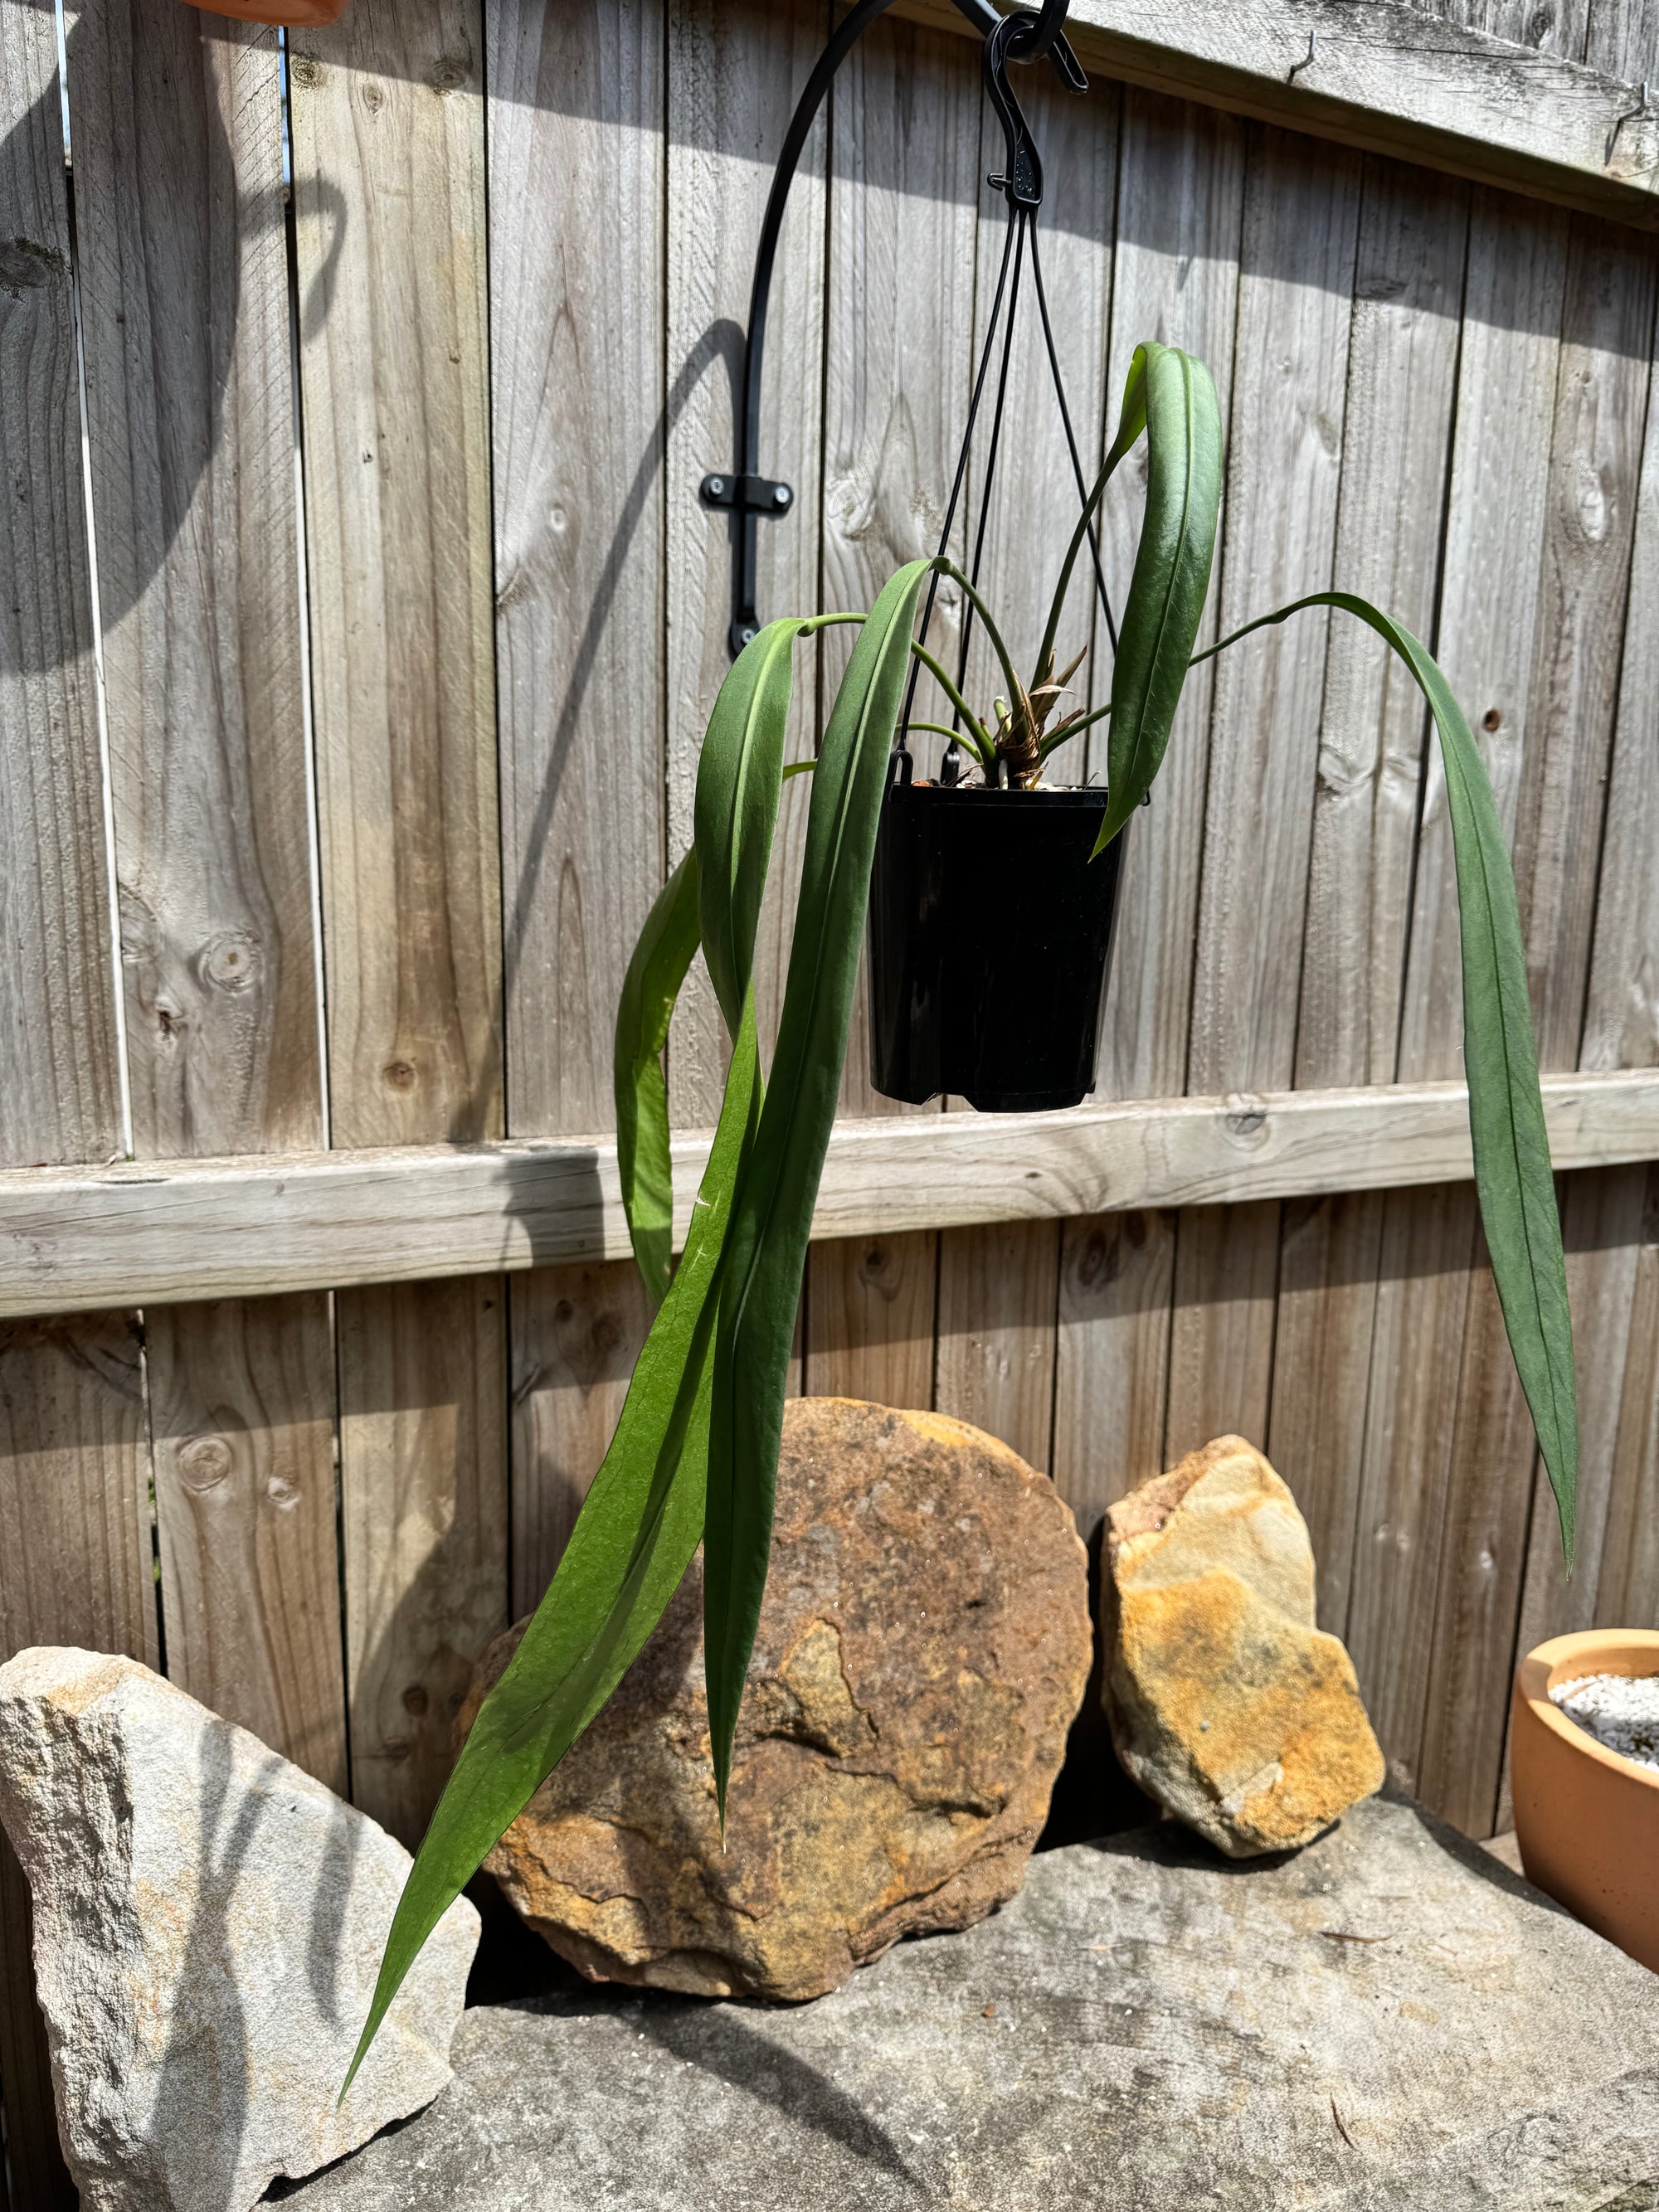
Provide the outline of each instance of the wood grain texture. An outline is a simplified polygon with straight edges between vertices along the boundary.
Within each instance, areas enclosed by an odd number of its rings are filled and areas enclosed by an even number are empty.
[[[662,636],[664,618],[663,9],[635,0],[569,8],[553,0],[509,0],[489,9],[491,356],[508,1034],[511,1130],[532,1136],[611,1127],[611,1041],[617,1000],[635,939],[665,873]]]
[[[481,14],[473,0],[447,0],[412,13],[388,0],[365,0],[325,40],[295,33],[292,101],[314,702],[327,964],[331,1129],[335,1144],[422,1143],[501,1133],[501,935],[493,671]]]
[[[824,0],[732,8],[708,0],[672,0],[668,23],[667,354],[675,378],[666,425],[668,772],[668,854],[676,862],[691,842],[696,769],[702,734],[728,669],[736,518],[704,507],[698,494],[703,474],[735,466],[734,417],[758,234],[786,124],[828,34]],[[777,255],[762,396],[761,471],[789,484],[795,496],[787,516],[757,520],[757,609],[762,620],[818,611],[828,118],[821,110],[794,181]],[[762,1054],[769,1059],[783,993],[810,787],[787,787],[754,959]],[[724,1080],[726,1041],[705,969],[697,963],[682,995],[670,1056],[671,1102],[676,1120],[700,1127],[717,1120]],[[818,712],[816,645],[798,647],[787,757],[807,759],[815,752]]]
[[[1152,23],[1127,0],[1074,0],[1066,30],[1084,62],[1136,84],[1318,137],[1649,228],[1656,226],[1655,180],[1659,173],[1659,112],[1641,104],[1638,87],[1650,67],[1651,27],[1594,41],[1595,67],[1586,67],[1585,0],[1553,0],[1523,9],[1527,23],[1559,21],[1565,38],[1522,45],[1459,18],[1473,12],[1456,6],[1427,11],[1373,0],[1181,0]],[[900,0],[900,13],[960,31],[968,27],[946,0]],[[1510,32],[1525,0],[1497,0]]]
[[[538,1270],[511,1284],[512,1612],[515,1620],[535,1607],[550,1582],[586,1492],[610,1443],[652,1316],[638,1271],[632,1260]]]
[[[1527,710],[1525,769],[1517,800],[1514,854],[1540,1065],[1565,1068],[1578,1064],[1624,635],[1654,329],[1656,256],[1649,246],[1574,218],[1566,267],[1553,437]]]
[[[1467,196],[1416,173],[1372,159],[1364,165],[1348,362],[1334,580],[1394,613],[1420,637],[1432,633],[1455,380],[1468,224]],[[1296,1046],[1297,1084],[1387,1082],[1394,1073],[1426,727],[1422,696],[1395,656],[1363,624],[1337,615],[1330,625],[1321,720]],[[1348,1610],[1383,1205],[1377,1196],[1350,1194],[1288,1206],[1281,1224],[1280,1283],[1268,1448],[1274,1464],[1291,1484],[1314,1535],[1322,1620],[1340,1632]]]
[[[1563,1556],[1556,1508],[1541,1462],[1536,1468],[1516,1650],[1522,1653],[1555,1635],[1590,1627],[1598,1622],[1603,1564],[1616,1576],[1620,1563],[1607,1559],[1607,1540],[1626,1373],[1632,1356],[1642,1357],[1631,1335],[1644,1242],[1651,1242],[1659,1223],[1645,1218],[1650,1168],[1638,1166],[1567,1176],[1562,1181],[1562,1218],[1578,1383],[1580,1455],[1575,1564],[1569,1576]]]
[[[1246,189],[1224,532],[1219,552],[1219,624],[1222,634],[1300,595],[1329,587],[1336,536],[1344,403],[1359,194],[1358,161],[1270,132],[1253,133]],[[1194,1000],[1188,1089],[1286,1085],[1294,1071],[1298,988],[1292,959],[1304,916],[1322,697],[1326,618],[1317,610],[1285,628],[1254,636],[1218,660]]]
[[[979,84],[957,42],[883,21],[858,44],[838,77],[834,100],[827,280],[822,595],[827,607],[866,608],[896,567],[938,550],[969,397],[976,330],[975,255],[981,153]],[[927,1112],[884,1099],[870,1086],[868,1028],[862,979],[852,1022],[842,1095],[842,1111],[863,1115]],[[959,634],[959,592],[942,585],[929,636],[934,650],[954,668]],[[823,638],[822,692],[830,699],[850,654],[849,632],[830,631]],[[960,514],[952,547],[959,556],[968,534]],[[939,741],[931,740],[919,760],[937,761]]]
[[[96,529],[135,1144],[141,1156],[239,1153],[319,1142],[321,1099],[306,794],[280,55],[274,30],[181,15],[170,0],[89,0],[76,12],[70,78],[92,503]]]
[[[968,1421],[1002,1439],[1032,1466],[1046,1473],[1051,1459],[1059,1267],[1059,1232],[1056,1224],[1006,1224],[989,1228],[948,1231],[940,1238],[939,1294],[934,1402],[939,1411]]]
[[[314,1291],[289,1299],[158,1309],[147,1316],[150,1413],[169,1678],[342,1794],[348,1782],[334,1471],[333,1338],[326,1297]]]
[[[50,14],[15,7],[0,15],[0,234],[6,239],[0,280],[0,559],[11,586],[0,602],[0,1060],[5,1069],[5,1112],[0,1115],[0,1164],[106,1158],[122,1141],[94,672],[89,568],[83,503],[69,226],[55,34]]]
[[[488,1279],[345,1293],[336,1303],[343,1390],[341,1446],[347,1671],[354,1800],[412,1849],[418,1841],[453,1761],[453,1726],[478,1654],[508,1622],[506,1335],[500,1282]]]
[[[1187,1211],[1181,1218],[1176,1250],[1170,1352],[1170,1382],[1164,1450],[1166,1466],[1221,1434],[1235,1433],[1257,1443],[1267,1434],[1274,1339],[1279,1207],[1260,1202]]]
[[[55,26],[50,11],[14,7],[0,11],[0,557],[8,581],[0,617],[0,1164],[106,1158],[123,1146],[82,461],[70,223]],[[0,1656],[34,1643],[76,1643],[156,1658],[139,1346],[131,1316],[100,1316],[0,1332]],[[26,1889],[9,1846],[0,1846],[0,2091],[12,2188],[29,2208],[73,2202],[58,2149],[41,2017],[34,2002]]]
[[[1659,845],[1659,641],[1653,623],[1639,618],[1626,623],[1581,1058],[1584,1067],[1605,1068],[1659,1064],[1659,872],[1651,863]],[[1650,398],[1634,526],[1628,605],[1638,611],[1659,604],[1659,412]]]
[[[1113,426],[1135,346],[1150,338],[1190,350],[1212,370],[1224,426],[1231,415],[1245,160],[1244,127],[1152,95],[1126,94],[1107,398]],[[1113,965],[1104,1013],[1097,1095],[1109,1097],[1171,1097],[1185,1090],[1215,665],[1207,662],[1188,680],[1152,803],[1126,832]],[[1143,513],[1146,463],[1144,441],[1125,463],[1105,505],[1102,541],[1109,581],[1121,605],[1131,577]],[[1212,644],[1219,635],[1219,595],[1212,588],[1200,641]]]
[[[1452,1449],[1478,1217],[1472,1188],[1391,1194],[1384,1204],[1358,1521],[1346,1637],[1365,1703],[1395,1780],[1413,1792],[1420,1781],[1422,1738],[1443,1528],[1455,1467]]]
[[[813,1247],[810,1259],[805,1379],[806,1395],[855,1397],[902,1408],[927,1408],[933,1402],[939,1238],[927,1231],[890,1236],[876,1231],[865,1237]]]
[[[182,13],[166,0],[89,0],[73,21],[70,79],[88,399],[89,487],[97,538],[135,1148],[142,1157],[241,1153],[319,1145],[323,1131],[300,623],[292,347],[284,200],[281,62],[275,31]],[[335,1357],[326,1300],[315,1294],[289,1305],[156,1311],[147,1339],[170,1678],[337,1789],[347,1781],[334,1493]]]
[[[1478,191],[1473,202],[1451,482],[1443,536],[1443,570],[1435,651],[1481,747],[1504,826],[1513,834],[1528,724],[1539,605],[1539,556],[1546,529],[1569,231],[1566,217],[1517,206]],[[1422,807],[1397,1072],[1405,1081],[1448,1077],[1461,1067],[1462,1014],[1456,891],[1443,769],[1437,748],[1431,749]]]
[[[128,1298],[155,1305],[626,1257],[629,1249],[613,1144],[576,1139],[567,1143],[484,1145],[0,1173],[0,1317],[96,1308]],[[831,1134],[812,1227],[818,1239],[896,1236],[913,1231],[1410,1187],[1471,1176],[1466,1091],[1449,1084],[1121,1103],[1057,1115],[842,1121]],[[1547,1127],[1559,1170],[1659,1157],[1659,1074],[1641,1070],[1543,1079]],[[683,1237],[709,1142],[706,1134],[674,1140],[678,1236]]]
[[[1650,1168],[1639,1222],[1634,1290],[1630,1310],[1629,1352],[1620,1397],[1596,1609],[1596,1626],[1659,1626],[1659,1176]]]
[[[1057,1330],[1054,1432],[1050,1472],[1086,1536],[1110,1504],[1163,1467],[1176,1234],[1176,1218],[1167,1211],[1146,1209],[1120,1214],[1085,1216],[1062,1223]]]
[[[1221,633],[1298,595],[1329,586],[1336,532],[1343,411],[1359,201],[1360,166],[1355,158],[1261,130],[1251,133],[1246,179],[1224,522],[1217,598]],[[1317,613],[1244,643],[1217,663],[1188,1062],[1189,1089],[1288,1083],[1294,1073],[1298,988],[1287,948],[1299,943],[1305,914],[1327,624]],[[1264,1443],[1269,1412],[1279,1224],[1273,1208],[1247,1207],[1183,1220],[1178,1232],[1166,1450],[1177,1455],[1226,1429]]]
[[[482,10],[474,0],[449,0],[416,12],[368,0],[326,37],[296,33],[291,52],[307,530],[328,998],[332,1141],[337,1146],[498,1137],[502,1132],[501,825],[497,805]],[[419,1836],[453,1757],[449,1723],[471,1664],[507,1609],[505,1295],[488,1280],[360,1293],[337,1302],[348,1687],[355,1798],[407,1841]]]

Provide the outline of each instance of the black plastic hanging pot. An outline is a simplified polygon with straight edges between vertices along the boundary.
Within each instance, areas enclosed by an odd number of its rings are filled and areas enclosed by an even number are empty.
[[[1079,1103],[1094,1086],[1101,1005],[1109,969],[1123,837],[1090,860],[1108,796],[1100,789],[1006,790],[913,781],[908,756],[898,755],[884,799],[872,879],[868,929],[873,1085],[883,1096],[916,1104],[947,1092],[986,1112],[1061,1109]]]

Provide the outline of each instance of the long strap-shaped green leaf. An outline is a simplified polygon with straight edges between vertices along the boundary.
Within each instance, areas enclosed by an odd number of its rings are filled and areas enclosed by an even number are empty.
[[[1114,663],[1108,760],[1108,805],[1094,848],[1098,854],[1130,819],[1162,766],[1207,595],[1218,529],[1222,483],[1222,441],[1218,408],[1212,380],[1202,363],[1173,348],[1147,344],[1136,356],[1145,360],[1143,404],[1148,439],[1148,481],[1144,522]]]
[[[1557,1502],[1564,1552],[1570,1568],[1574,1548],[1578,1435],[1571,1324],[1553,1170],[1540,1088],[1522,936],[1507,847],[1485,765],[1458,702],[1434,659],[1412,634],[1367,601],[1342,591],[1312,594],[1242,628],[1198,659],[1206,659],[1256,629],[1316,605],[1337,608],[1366,622],[1406,664],[1431,708],[1443,765],[1457,883],[1464,1005],[1464,1055],[1475,1180],[1487,1245],[1509,1341]]]
[[[422,1844],[395,1913],[368,2021],[347,2080],[347,2088],[400,1985],[432,1929],[498,1839],[600,1708],[650,1633],[683,1577],[702,1534],[718,1275],[739,1162],[758,1122],[761,1087],[751,1005],[745,1009],[720,1118],[680,1266],[638,1360],[617,1427],[552,1583],[503,1675],[485,1698]]]
[[[615,1035],[614,1079],[620,1182],[635,1258],[654,1310],[667,1295],[672,1273],[672,1184],[666,1092],[661,1062],[673,1009],[699,943],[699,878],[695,846],[677,867],[653,906],[629,963],[620,999]]]
[[[917,561],[890,579],[863,627],[825,731],[814,781],[786,991],[767,1102],[733,1206],[720,1299],[712,1415],[704,1561],[706,1664],[713,1756],[722,1815],[736,1722],[765,1584],[787,1366],[814,1205],[836,1109],[867,904],[874,849],[919,587],[932,564]],[[707,899],[715,866],[704,842],[704,779],[700,777],[697,819]],[[726,781],[704,752],[711,811],[728,797]]]
[[[702,1537],[718,1290],[732,1204],[757,1129],[763,1096],[750,988],[757,920],[775,826],[789,693],[788,648],[802,623],[774,623],[742,655],[723,686],[705,746],[718,763],[744,757],[771,805],[739,805],[708,844],[725,896],[699,902],[715,923],[721,1000],[735,1036],[722,1111],[678,1272],[667,1281],[672,1213],[666,1104],[658,1055],[697,936],[698,860],[689,854],[655,902],[631,966],[619,1016],[616,1067],[623,1188],[641,1271],[662,1302],[638,1361],[616,1432],[554,1578],[505,1673],[485,1698],[418,1853],[397,1911],[353,2075],[427,1936],[491,1848],[602,1705],[660,1617]]]

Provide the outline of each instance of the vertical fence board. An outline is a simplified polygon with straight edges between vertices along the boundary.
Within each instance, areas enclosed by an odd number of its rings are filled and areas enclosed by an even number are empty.
[[[11,6],[0,11],[0,550],[9,587],[0,597],[0,1062],[6,1071],[0,1165],[104,1158],[122,1142],[93,658],[90,575],[84,516],[69,216],[55,28],[50,10]],[[0,1334],[0,1656],[34,1643],[79,1643],[155,1660],[156,1639],[138,1346],[130,1316],[90,1316]],[[41,2021],[33,1999],[27,1891],[9,1845],[0,1843],[0,2073],[11,2183],[27,2208],[73,2201],[58,2144]]]
[[[168,1677],[343,1795],[348,1784],[335,1475],[334,1341],[325,1296],[161,1309],[148,1316],[149,1379]]]
[[[926,1409],[933,1403],[939,1238],[932,1233],[918,1232],[814,1247],[807,1320],[805,1386],[808,1395],[858,1396],[901,1408]]]
[[[170,0],[86,0],[71,26],[70,112],[75,144],[91,498],[97,539],[135,1146],[141,1158],[241,1153],[320,1143],[322,1121],[306,778],[280,58],[275,32],[180,11]],[[155,1310],[146,1330],[170,1676],[335,1786],[344,1787],[346,1764],[334,1505],[334,1354],[325,1297],[317,1294],[267,1307]]]
[[[697,416],[700,375],[721,381],[718,363],[672,362],[665,390],[665,10],[628,0],[599,9],[509,0],[489,9],[490,306],[510,1122],[514,1135],[556,1135],[611,1127],[611,1038],[617,1001],[636,937],[662,880],[668,823],[665,782],[665,444],[681,410]],[[609,1437],[646,1316],[632,1266],[539,1272],[509,1285],[514,1611],[538,1601]],[[676,1049],[719,1066],[709,1001],[676,1024]]]
[[[608,1448],[651,1317],[641,1278],[632,1261],[616,1264],[537,1269],[511,1285],[512,1609],[515,1620],[538,1603],[552,1577],[587,1489]]]
[[[1125,92],[1106,404],[1112,427],[1133,349],[1147,337],[1184,347],[1211,368],[1224,423],[1230,412],[1245,162],[1243,124],[1132,89]],[[1164,1462],[1176,1216],[1152,1209],[1131,1217],[1085,1218],[1062,1224],[1053,1471],[1084,1525]],[[1214,666],[1208,663],[1188,681],[1152,802],[1126,834],[1113,973],[1103,1010],[1099,1096],[1176,1096],[1185,1090]],[[1138,544],[1146,477],[1144,441],[1125,464],[1103,514],[1103,553],[1109,585],[1121,606]],[[1218,636],[1218,597],[1212,592],[1200,641]],[[1104,746],[1092,744],[1090,766],[1101,769]]]
[[[1033,1467],[1047,1471],[1051,1457],[1059,1256],[1058,1224],[1000,1224],[987,1228],[944,1232],[941,1242],[935,1401],[939,1411],[974,1423],[1005,1441]]]
[[[1611,1477],[1601,1571],[1596,1596],[1596,1626],[1659,1627],[1659,1169],[1649,1166],[1639,1227],[1634,1292],[1630,1310],[1629,1356],[1625,1370]]]
[[[320,1140],[320,1085],[305,781],[280,57],[275,31],[179,12],[175,0],[83,0],[72,28],[70,82],[92,499],[97,542],[135,1141],[140,1157],[226,1154],[313,1146]]]
[[[402,1289],[356,1292],[337,1301],[343,1400],[341,1442],[353,1796],[412,1849],[418,1841],[453,1759],[453,1728],[477,1657],[507,1619],[505,1334],[500,1279],[480,1278],[421,1285],[417,1304]]]
[[[615,1006],[635,941],[664,875],[663,702],[663,9],[636,0],[573,8],[549,0],[501,0],[489,9],[491,386],[496,499],[496,571],[511,1133],[533,1136],[605,1130],[612,1125],[611,1060]]]
[[[462,1139],[501,1133],[501,945],[493,665],[481,11],[469,0],[448,0],[412,16],[386,0],[359,0],[338,32],[294,38],[293,104],[307,482],[333,1139],[341,1146]],[[417,1837],[451,1763],[450,1723],[471,1659],[507,1613],[504,1303],[499,1284],[467,1282],[348,1294],[337,1300],[348,1667],[354,1796],[401,1837]]]
[[[1230,484],[1218,593],[1221,631],[1331,581],[1361,171],[1356,155],[1255,129],[1249,142],[1231,427]],[[1188,1074],[1194,1091],[1217,1091],[1286,1085],[1293,1075],[1297,993],[1294,957],[1304,917],[1322,678],[1324,619],[1316,613],[1223,655],[1216,674]],[[1166,1451],[1176,1455],[1224,1428],[1265,1439],[1272,1365],[1279,1209],[1255,1206],[1188,1212],[1179,1227]]]
[[[1432,633],[1468,223],[1467,196],[1420,173],[1372,159],[1365,167],[1351,333],[1334,581],[1395,614],[1420,637]],[[1300,1085],[1358,1085],[1393,1079],[1425,727],[1422,697],[1399,660],[1363,624],[1334,616],[1327,654],[1297,1038],[1296,1079]],[[1348,1607],[1383,1208],[1382,1193],[1340,1194],[1284,1208],[1270,1445],[1274,1463],[1294,1488],[1315,1540],[1322,1621],[1340,1633]]]

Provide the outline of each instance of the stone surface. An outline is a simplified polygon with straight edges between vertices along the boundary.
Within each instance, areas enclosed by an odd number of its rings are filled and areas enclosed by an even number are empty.
[[[589,1975],[717,1996],[742,1991],[795,2000],[822,1994],[907,1933],[963,1928],[1018,1890],[1085,1685],[1091,1654],[1085,1552],[1054,1486],[997,1441],[957,1421],[843,1400],[805,1400],[786,1408],[771,1571],[733,1759],[725,1855],[719,1844],[702,1674],[701,1578],[695,1568],[617,1694],[487,1863],[519,1908],[560,1952]],[[507,1662],[512,1634],[487,1654],[474,1699]]]
[[[0,1668],[0,1814],[33,1894],[36,1963],[66,2155],[86,2212],[245,2212],[275,2176],[310,2173],[431,2100],[449,2078],[448,2052],[477,1935],[477,1913],[464,1900],[451,1908],[410,1978],[343,2108],[335,2103],[368,2005],[382,1945],[410,1860],[376,1825],[262,1744],[135,1662],[70,1650],[32,1649]]]
[[[1289,1490],[1260,1453],[1240,1438],[1227,1436],[1188,1455],[1175,1470],[1149,1480],[1109,1509],[1102,1584],[1105,1700],[1120,1759],[1143,1790],[1231,1856],[1244,1857],[1304,1845],[1348,1808],[1382,1787],[1385,1764],[1361,1702],[1352,1662],[1340,1640],[1316,1628],[1314,1561],[1306,1528]]]
[[[457,2083],[430,2112],[299,2191],[297,2212],[908,2212],[929,2205],[1004,2212],[1650,2212],[1659,2199],[1659,1982],[1450,1831],[1405,1803],[1373,1799],[1298,1856],[1246,1865],[1227,1862],[1174,1824],[1037,1856],[1018,1899],[966,1936],[904,1945],[817,2005],[787,2009],[604,1990],[469,2013],[456,2041]]]

